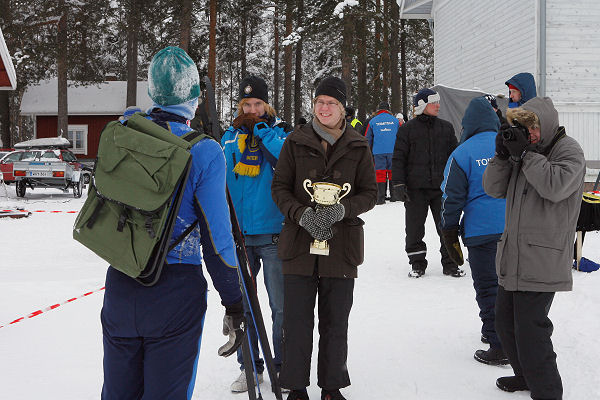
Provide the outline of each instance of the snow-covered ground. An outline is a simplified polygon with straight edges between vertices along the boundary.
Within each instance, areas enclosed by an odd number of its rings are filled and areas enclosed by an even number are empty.
[[[360,268],[350,321],[348,367],[353,385],[342,391],[349,400],[380,399],[477,400],[524,399],[529,397],[527,393],[508,394],[495,388],[496,377],[512,374],[510,368],[483,365],[473,359],[474,351],[484,346],[480,341],[480,325],[470,274],[460,279],[443,276],[438,254],[439,242],[430,216],[427,223],[427,237],[430,267],[423,279],[408,279],[409,266],[404,251],[404,208],[400,203],[378,206],[366,215],[366,261]],[[102,305],[103,291],[96,292],[29,319],[10,325],[5,324],[30,313],[98,289],[103,286],[106,263],[71,238],[71,230],[76,214],[65,212],[79,210],[85,198],[75,200],[71,194],[52,189],[28,191],[25,199],[16,199],[13,185],[8,187],[8,199],[0,185],[0,209],[19,206],[32,211],[43,210],[23,219],[0,218],[0,305],[0,380],[0,399],[34,399],[81,400],[99,398],[102,382],[102,350],[99,314]],[[565,399],[582,400],[600,399],[600,272],[586,273],[574,272],[574,292],[557,294],[550,313],[555,326],[553,339],[565,390]],[[230,394],[229,385],[239,374],[236,360],[217,357],[217,349],[226,339],[221,334],[222,308],[216,293],[211,287],[194,399],[245,399],[247,394]],[[600,262],[600,234],[588,233],[583,255]],[[316,385],[316,354],[315,350],[310,397],[318,400],[320,393]],[[274,399],[266,376],[262,386],[263,399]],[[260,292],[263,311],[268,310],[263,283]]]

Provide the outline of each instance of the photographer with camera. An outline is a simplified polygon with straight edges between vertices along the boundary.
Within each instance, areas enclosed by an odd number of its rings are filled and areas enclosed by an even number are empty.
[[[515,375],[499,378],[495,384],[504,391],[530,390],[533,399],[562,399],[563,388],[551,339],[553,324],[547,316],[556,291],[572,291],[572,246],[582,195],[585,171],[584,153],[577,141],[566,135],[564,127],[559,126],[558,114],[550,98],[535,97],[520,107],[508,110],[507,117],[510,127],[501,130],[496,137],[496,155],[488,164],[483,176],[483,188],[492,197],[506,199],[505,228],[497,247],[496,264],[499,285],[496,302],[496,330]]]

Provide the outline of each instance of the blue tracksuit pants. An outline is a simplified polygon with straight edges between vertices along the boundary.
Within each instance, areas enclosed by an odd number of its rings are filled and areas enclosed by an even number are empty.
[[[102,392],[102,400],[177,400],[190,399],[193,392],[202,331],[207,304],[206,300],[207,284],[200,266],[185,264],[165,265],[160,279],[156,285],[149,287],[143,286],[131,278],[109,266],[106,279],[106,290],[101,316],[103,331],[104,361],[104,382]]]

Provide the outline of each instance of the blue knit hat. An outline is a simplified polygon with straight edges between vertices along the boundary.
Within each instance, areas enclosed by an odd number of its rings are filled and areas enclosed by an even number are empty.
[[[184,50],[178,47],[169,46],[161,50],[153,57],[148,70],[148,95],[155,103],[167,106],[185,103],[200,96],[199,76],[197,68],[194,62]]]
[[[415,108],[413,113],[416,115],[421,115],[426,107],[427,103],[439,102],[440,98],[438,93],[433,90],[428,88],[424,88],[419,91],[415,96],[413,100],[413,104]]]

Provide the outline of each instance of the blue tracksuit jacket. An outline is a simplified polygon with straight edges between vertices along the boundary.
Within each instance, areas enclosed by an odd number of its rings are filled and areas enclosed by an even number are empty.
[[[475,246],[491,241],[498,240],[504,228],[505,210],[505,199],[493,199],[484,192],[482,185],[482,177],[488,162],[495,154],[495,140],[500,124],[497,116],[489,103],[484,97],[477,97],[471,101],[462,120],[463,132],[460,145],[453,151],[448,160],[444,172],[444,179],[441,185],[443,193],[442,199],[441,222],[441,229],[451,229],[460,226],[464,245],[469,246]],[[463,212],[462,222],[460,219]]]
[[[255,124],[254,133],[257,137],[262,137],[260,148],[263,154],[263,158],[258,176],[252,177],[234,173],[233,168],[242,159],[238,144],[239,134],[246,133],[241,129],[236,129],[231,125],[222,136],[221,142],[227,165],[226,180],[234,205],[240,226],[244,235],[277,234],[282,230],[283,216],[274,202],[271,195],[271,184],[273,177],[273,172],[287,133],[280,125],[281,120],[277,118],[271,118],[267,124]]]
[[[399,120],[385,110],[381,110],[378,114],[370,120],[366,131],[366,135],[373,155],[382,154],[393,154],[396,140],[396,136],[399,126]]]
[[[511,84],[517,88],[521,93],[521,98],[519,102],[509,102],[509,108],[519,107],[529,100],[537,96],[535,81],[533,75],[529,73],[519,73],[514,76],[504,83],[507,85]]]

